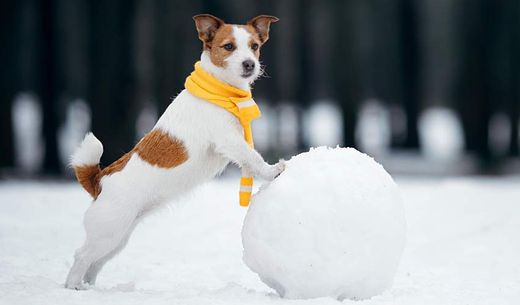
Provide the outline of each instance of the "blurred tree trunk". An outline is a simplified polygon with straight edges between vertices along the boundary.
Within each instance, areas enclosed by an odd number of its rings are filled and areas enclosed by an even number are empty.
[[[92,129],[104,144],[104,152],[103,157],[104,163],[109,163],[117,159],[125,152],[131,149],[134,143],[135,136],[135,120],[138,110],[136,106],[137,98],[135,93],[134,52],[134,31],[135,5],[134,1],[93,1],[89,2],[90,18],[90,52],[89,56],[90,68],[89,93],[88,100],[91,104],[92,114]]]
[[[334,97],[334,90],[332,64],[333,52],[332,41],[333,43],[334,28],[333,1],[298,1],[297,8],[297,12],[296,35],[292,35],[294,42],[294,51],[299,53],[297,57],[296,65],[298,68],[294,74],[295,92],[296,99],[302,109],[298,113],[298,132],[297,147],[299,152],[308,150],[303,127],[304,124],[303,117],[305,113],[313,103],[320,101],[331,101]],[[294,56],[285,51],[284,53],[285,57],[281,63],[281,69],[287,69],[284,64],[288,57]],[[286,84],[282,80],[281,84]]]
[[[458,106],[464,128],[466,147],[470,152],[476,152],[485,167],[490,166],[491,156],[489,145],[489,125],[493,110],[494,99],[492,93],[492,85],[494,81],[492,77],[492,55],[495,42],[496,5],[494,1],[481,0],[475,1],[466,0],[458,3],[457,10],[458,29],[460,29],[459,38],[460,47],[458,56],[459,60],[457,94]]]
[[[364,0],[357,0],[355,1],[334,1],[333,24],[334,31],[333,50],[334,50],[332,55],[334,64],[332,69],[336,98],[341,108],[343,119],[343,144],[346,146],[356,147],[355,134],[355,129],[357,121],[357,114],[361,97],[361,61],[359,49],[360,40],[358,36],[360,33],[360,13]]]
[[[295,25],[297,29],[293,38],[296,42],[295,47],[299,53],[297,65],[299,66],[299,73],[296,74],[296,82],[297,86],[296,91],[297,97],[299,102],[305,105],[309,103],[310,96],[309,95],[309,90],[311,67],[309,52],[311,45],[309,29],[309,23],[312,19],[311,12],[309,12],[309,0],[302,0],[297,2],[300,5],[295,5],[296,24]]]
[[[511,129],[509,151],[510,156],[515,157],[520,155],[519,139],[520,117],[520,37],[520,2],[517,0],[508,0],[506,8],[508,18],[507,22],[509,49],[508,56],[509,54],[511,77],[509,83],[510,98],[508,102],[510,110],[509,112],[511,123]]]
[[[400,1],[395,2],[383,0],[372,0],[363,2],[360,21],[361,25],[361,65],[363,70],[362,79],[365,89],[363,93],[365,98],[374,98],[381,102],[386,103],[391,110],[397,109],[405,112],[404,97],[404,90],[408,90],[405,85],[403,72],[407,58],[403,57],[403,31],[401,21],[402,6]],[[390,143],[392,147],[402,147],[406,139],[406,127],[403,122],[399,112],[391,111],[390,132]]]
[[[57,108],[59,91],[58,68],[56,48],[57,41],[56,36],[56,26],[57,22],[56,17],[57,2],[54,0],[43,0],[40,7],[41,15],[41,47],[39,60],[40,68],[38,87],[37,92],[41,99],[43,114],[43,132],[45,147],[45,153],[43,161],[43,171],[47,174],[58,174],[61,168],[59,160],[58,150],[57,133],[59,125],[58,106]]]
[[[58,8],[58,15],[59,25],[57,30],[59,35],[58,48],[60,68],[60,80],[63,90],[63,103],[59,104],[66,107],[66,103],[75,98],[86,98],[89,78],[88,45],[88,14],[85,13],[88,11],[88,0],[55,0],[59,3]]]
[[[307,37],[308,51],[306,57],[310,68],[308,72],[308,84],[309,98],[310,102],[318,100],[331,100],[333,90],[332,79],[332,43],[335,38],[333,35],[334,31],[333,22],[333,12],[332,1],[310,1],[306,11],[304,32],[301,34]]]
[[[296,40],[295,47],[295,51],[299,52],[297,65],[299,69],[298,73],[294,74],[296,87],[295,89],[296,95],[296,100],[302,108],[297,117],[298,121],[297,144],[297,148],[299,152],[307,150],[306,148],[303,130],[303,116],[304,112],[308,107],[311,102],[310,76],[313,72],[310,57],[311,41],[310,36],[310,23],[315,21],[309,10],[310,2],[309,0],[300,0],[296,6],[297,25],[297,30],[293,38]],[[286,57],[291,55],[286,54]]]
[[[456,1],[448,0],[426,0],[421,2],[417,3],[421,28],[420,40],[421,52],[421,85],[423,105],[428,107],[435,106],[452,107],[453,98],[452,93],[454,73],[454,35],[455,29],[454,24],[453,11]]]
[[[136,16],[134,20],[135,35],[134,44],[135,55],[134,66],[134,72],[136,76],[135,96],[136,104],[139,114],[146,109],[150,109],[153,100],[155,77],[156,77],[153,53],[155,42],[154,29],[155,25],[154,18],[155,0],[143,0],[135,2],[136,8]],[[153,126],[153,122],[141,122],[138,129],[136,120],[136,132],[135,136],[137,140],[144,136]],[[146,123],[146,125],[141,124]]]
[[[258,82],[258,87],[266,95],[273,105],[284,107],[288,105],[294,105],[296,108],[296,139],[290,139],[290,145],[283,144],[287,141],[283,137],[282,129],[283,119],[278,111],[281,108],[275,108],[278,116],[277,120],[278,126],[276,126],[277,138],[273,146],[273,150],[272,157],[273,161],[280,153],[285,154],[292,154],[296,152],[291,150],[301,151],[304,145],[302,120],[305,103],[301,98],[299,91],[302,87],[299,77],[303,72],[300,58],[303,54],[300,49],[299,40],[301,34],[298,31],[302,32],[306,30],[299,28],[300,20],[303,16],[297,6],[302,4],[297,0],[289,0],[285,1],[273,1],[274,12],[266,11],[265,13],[280,17],[280,21],[272,26],[270,39],[264,47],[263,46],[261,59],[267,63],[266,70],[268,77]]]
[[[367,70],[365,82],[368,84],[370,97],[375,97],[391,104],[402,103],[403,87],[402,82],[403,75],[402,71],[404,66],[402,53],[403,47],[401,16],[402,6],[400,1],[392,2],[384,0],[377,0],[365,5],[367,6],[363,23],[364,32],[368,34],[366,40],[364,52],[369,54],[363,64],[363,69]]]
[[[153,52],[154,56],[155,83],[154,88],[155,96],[158,102],[159,108],[159,113],[163,112],[177,94],[183,89],[184,81],[187,75],[183,65],[193,66],[194,62],[192,58],[186,58],[184,51],[187,43],[185,32],[189,29],[192,34],[193,43],[198,43],[197,34],[193,20],[186,18],[189,14],[181,14],[186,12],[191,5],[191,1],[179,3],[166,0],[155,1],[154,13],[155,19],[154,34],[155,47]],[[198,59],[200,52],[198,50],[194,57]]]
[[[17,57],[19,45],[19,5],[19,1],[13,0],[1,1],[0,8],[0,46],[0,61],[2,69],[0,71],[0,138],[2,142],[2,151],[0,151],[0,168],[14,167],[14,151],[12,117],[12,109],[13,99],[18,89],[18,76]]]
[[[406,128],[407,134],[403,146],[406,148],[411,148],[415,149],[419,147],[418,125],[419,106],[421,102],[420,91],[420,73],[419,68],[420,64],[419,36],[418,29],[420,25],[417,18],[418,12],[416,5],[416,0],[402,0],[400,7],[400,14],[399,18],[400,22],[401,54],[401,63],[402,83],[401,87],[402,95],[402,101],[406,115]]]

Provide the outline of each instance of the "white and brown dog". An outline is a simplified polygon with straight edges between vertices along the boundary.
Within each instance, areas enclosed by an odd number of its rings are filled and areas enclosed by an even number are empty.
[[[224,109],[200,99],[183,90],[169,106],[151,131],[131,151],[109,166],[101,169],[99,164],[103,149],[101,142],[90,132],[73,155],[71,162],[79,182],[95,198],[83,217],[87,241],[76,251],[74,263],[67,277],[65,287],[75,289],[84,289],[86,284],[93,285],[99,272],[105,263],[123,249],[136,225],[151,210],[191,190],[196,186],[218,175],[230,161],[266,180],[272,180],[284,170],[284,162],[271,166],[244,140],[243,129],[236,117]],[[251,84],[261,73],[259,60],[260,48],[268,39],[270,23],[278,21],[276,17],[262,15],[254,18],[245,25],[231,25],[213,16],[204,14],[193,17],[199,36],[203,43],[203,49],[200,66],[214,77],[232,86],[248,91]]]

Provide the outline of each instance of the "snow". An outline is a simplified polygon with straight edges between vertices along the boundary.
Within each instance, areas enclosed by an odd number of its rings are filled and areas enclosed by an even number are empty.
[[[458,178],[435,180],[415,178],[396,179],[404,199],[408,230],[407,244],[392,288],[380,295],[364,301],[338,301],[332,298],[301,300],[282,299],[266,286],[242,263],[242,246],[240,233],[246,210],[236,205],[237,176],[208,183],[178,204],[164,209],[148,218],[137,228],[126,249],[101,272],[96,287],[86,291],[72,291],[63,288],[64,280],[72,262],[73,253],[83,240],[82,215],[89,204],[89,197],[76,183],[0,182],[0,305],[35,304],[127,304],[275,304],[318,305],[341,304],[364,305],[396,304],[405,305],[471,304],[519,304],[520,297],[520,178]]]
[[[44,143],[41,134],[43,119],[42,110],[37,98],[34,94],[26,93],[19,93],[16,97],[13,103],[12,115],[13,125],[13,129],[15,156],[15,161],[16,165],[23,173],[34,173],[40,168],[43,161]]]
[[[299,130],[298,119],[298,111],[297,107],[293,104],[285,102],[280,102],[282,103],[277,103],[276,107],[278,124],[277,125],[273,124],[269,126],[273,129],[278,132],[278,142],[275,147],[285,152],[293,152],[298,150],[298,134]],[[256,133],[255,135],[255,144],[256,142]]]
[[[458,160],[462,154],[464,149],[464,133],[461,121],[456,112],[448,108],[442,107],[432,107],[427,109],[420,115],[418,124],[421,146],[421,150],[425,157],[432,161],[447,161]]]
[[[320,147],[294,157],[286,163],[286,170],[276,179],[254,196],[244,222],[243,232],[244,262],[269,286],[274,288],[282,297],[304,299],[330,296],[339,299],[365,299],[379,294],[391,285],[404,247],[406,228],[402,201],[397,186],[384,168],[368,156],[352,148],[334,148]]]
[[[507,154],[509,148],[511,135],[512,131],[512,126],[511,121],[508,114],[503,112],[499,112],[492,115],[489,124],[488,129],[489,135],[489,145],[491,150],[494,155],[503,156]]]
[[[340,143],[343,136],[342,132],[343,120],[339,106],[332,101],[324,99],[315,101],[305,113],[302,126],[305,138],[311,146],[320,146],[325,145],[332,146]]]
[[[391,138],[391,123],[389,110],[379,101],[375,99],[370,99],[361,104],[355,129],[356,135],[356,140],[361,150],[372,155],[376,155],[377,156],[387,154],[390,146]]]
[[[65,120],[63,124],[60,127],[58,133],[58,146],[60,159],[64,165],[69,165],[70,157],[75,151],[83,140],[86,133],[91,130],[91,114],[89,106],[85,100],[79,99],[74,99],[67,104]]]

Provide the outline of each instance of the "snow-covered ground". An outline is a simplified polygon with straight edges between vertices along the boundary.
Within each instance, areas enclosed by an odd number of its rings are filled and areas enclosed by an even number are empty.
[[[89,304],[313,304],[342,304],[335,299],[291,300],[281,299],[258,279],[242,262],[241,226],[246,210],[238,206],[236,199],[237,181],[233,179],[221,179],[206,185],[178,204],[174,204],[147,218],[136,230],[125,251],[108,264],[99,276],[97,287],[84,291],[72,291],[63,288],[64,279],[72,262],[73,253],[83,240],[82,215],[89,203],[89,197],[77,184],[10,182],[0,183],[0,304]],[[345,300],[343,304],[487,304],[520,304],[520,178],[491,179],[464,178],[437,180],[403,178],[398,180],[404,198],[408,225],[408,242],[393,288],[379,296],[360,302]]]

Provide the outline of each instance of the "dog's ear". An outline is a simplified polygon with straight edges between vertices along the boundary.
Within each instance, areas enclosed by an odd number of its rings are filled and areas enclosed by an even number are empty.
[[[278,17],[267,15],[260,15],[256,17],[247,22],[247,25],[249,25],[253,27],[258,34],[260,39],[262,43],[265,43],[269,38],[269,34],[270,24],[279,21]]]
[[[226,23],[222,20],[209,14],[200,14],[192,17],[195,22],[198,33],[199,38],[204,44],[206,46],[210,47],[210,44],[213,39],[216,32],[221,26]]]

